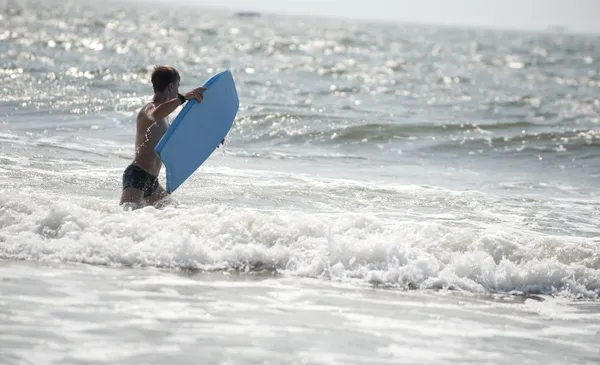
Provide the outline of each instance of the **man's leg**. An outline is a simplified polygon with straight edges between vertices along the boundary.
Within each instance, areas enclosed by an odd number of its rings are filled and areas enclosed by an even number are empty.
[[[126,208],[137,209],[143,207],[144,195],[143,191],[132,187],[128,187],[123,189],[121,197],[120,204]]]
[[[152,194],[144,199],[145,203],[149,205],[151,205],[158,208],[162,207],[168,203],[168,202],[165,198],[169,197],[169,195],[164,189],[161,185],[157,184],[157,185]]]

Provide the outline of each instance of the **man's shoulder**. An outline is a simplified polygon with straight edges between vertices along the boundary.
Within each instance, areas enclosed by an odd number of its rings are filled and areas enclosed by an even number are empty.
[[[152,109],[156,107],[155,103],[154,102],[150,102],[148,103],[147,103],[143,106],[141,108],[138,114],[138,115],[147,114]]]
[[[150,102],[143,106],[139,111],[137,115],[137,120],[138,122],[143,121],[151,121],[151,119],[149,115],[149,111],[151,110],[155,107],[154,103]]]

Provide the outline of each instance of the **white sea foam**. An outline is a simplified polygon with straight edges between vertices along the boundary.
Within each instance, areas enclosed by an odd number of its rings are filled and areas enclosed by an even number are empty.
[[[519,215],[511,221],[499,211],[481,209],[479,221],[469,215],[468,206],[473,206],[472,196],[443,202],[452,192],[430,192],[430,198],[437,198],[449,214],[431,215],[421,199],[415,197],[415,189],[407,189],[412,197],[412,211],[392,211],[389,205],[380,210],[368,209],[292,209],[211,203],[177,204],[159,210],[150,207],[132,212],[124,212],[110,199],[60,196],[54,193],[4,192],[0,195],[0,257],[6,259],[77,262],[99,265],[133,266],[207,270],[274,270],[286,275],[399,287],[409,289],[450,288],[482,293],[506,292],[561,294],[591,298],[600,296],[600,257],[597,252],[598,242],[590,238],[525,230],[518,225]],[[356,194],[347,184],[342,182],[334,188],[322,181],[316,181],[311,188],[316,197],[320,193]],[[228,188],[235,189],[237,180],[230,175]],[[243,188],[259,190],[261,184]],[[485,199],[476,203],[481,207],[487,206]]]

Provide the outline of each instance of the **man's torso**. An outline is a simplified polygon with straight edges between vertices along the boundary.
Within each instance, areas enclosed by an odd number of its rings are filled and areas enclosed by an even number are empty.
[[[147,110],[153,104],[148,104],[139,112],[136,123],[137,125],[136,131],[135,156],[133,163],[144,170],[157,177],[163,164],[154,149],[157,144],[169,127],[168,122],[164,119],[154,121],[149,119],[147,115]]]

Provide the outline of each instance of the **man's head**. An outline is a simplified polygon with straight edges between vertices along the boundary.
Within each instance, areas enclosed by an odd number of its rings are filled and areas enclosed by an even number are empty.
[[[153,86],[154,92],[162,92],[166,94],[169,98],[173,98],[177,96],[180,82],[180,76],[177,70],[170,66],[156,66],[153,71],[151,77],[151,81]]]

